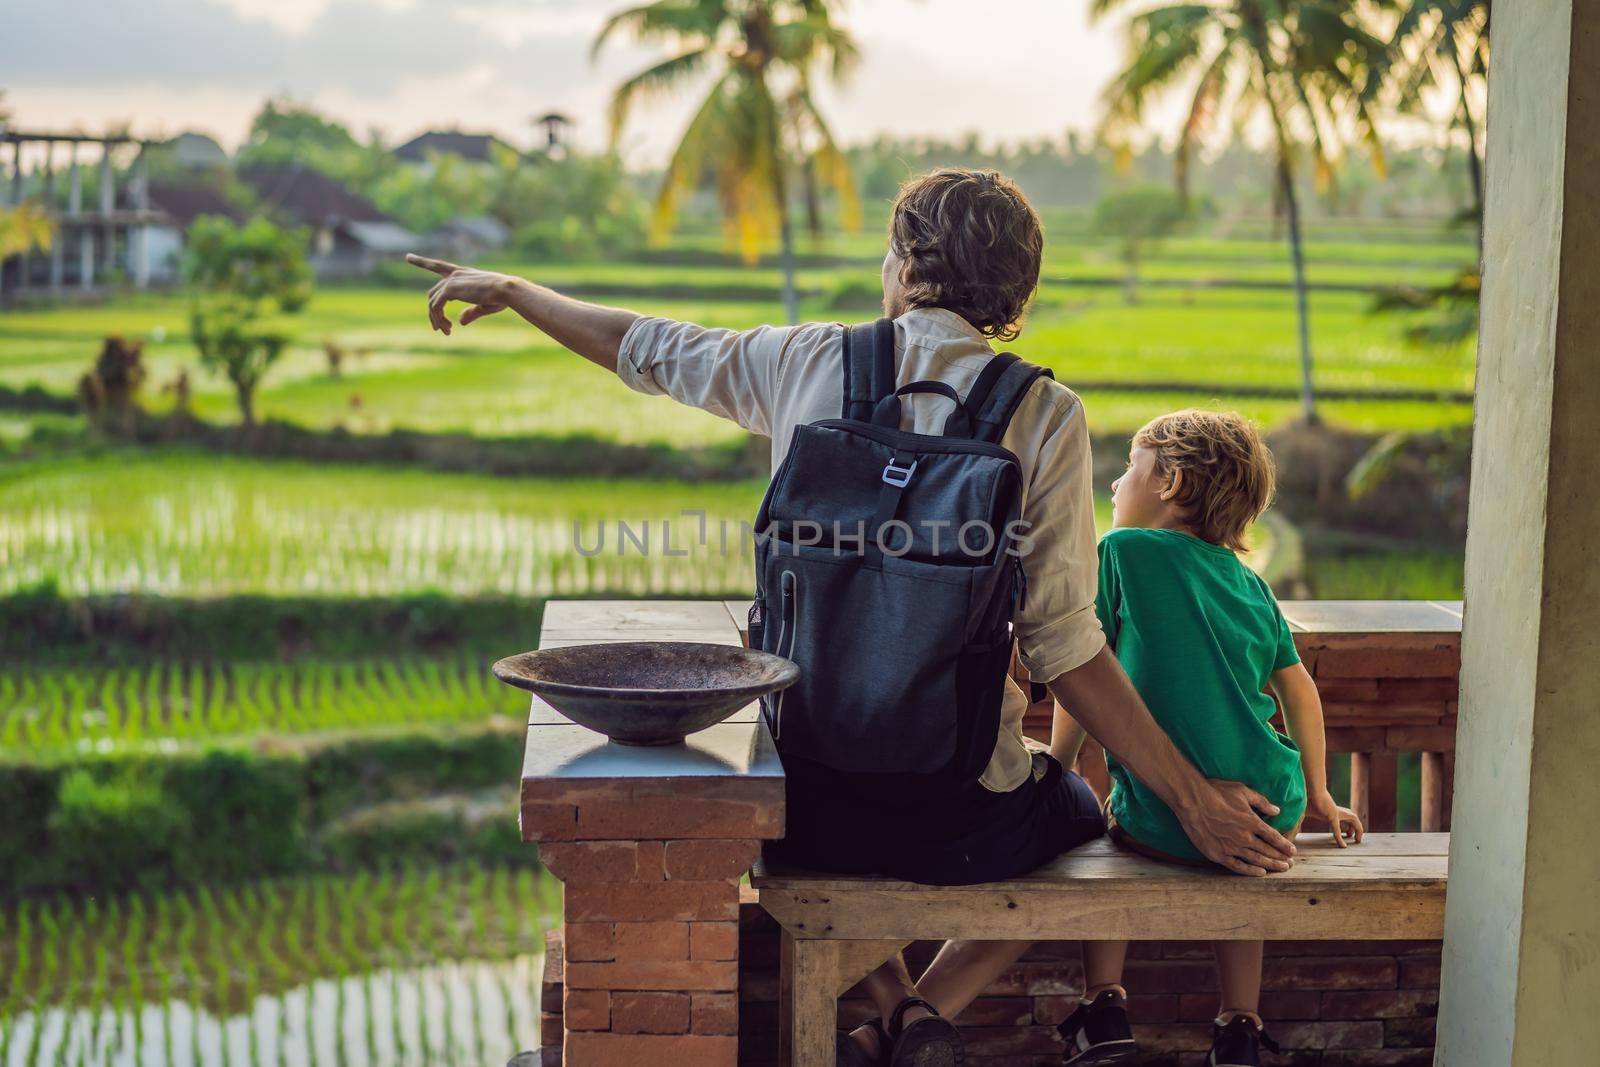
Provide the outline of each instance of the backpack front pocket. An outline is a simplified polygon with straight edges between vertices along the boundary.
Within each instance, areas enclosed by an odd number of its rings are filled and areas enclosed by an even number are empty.
[[[782,753],[820,762],[841,771],[869,774],[942,774],[956,770],[957,757],[980,732],[987,717],[970,713],[982,696],[974,685],[964,698],[960,681],[972,590],[965,571],[889,559],[882,568],[865,567],[858,556],[837,557],[832,551],[784,545],[764,555],[764,639],[770,650],[794,660],[802,666],[801,679],[775,702],[770,722]]]

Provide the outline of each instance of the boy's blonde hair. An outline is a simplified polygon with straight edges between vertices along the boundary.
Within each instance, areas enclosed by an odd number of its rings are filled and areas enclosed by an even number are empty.
[[[1187,409],[1156,417],[1137,432],[1132,441],[1133,448],[1149,448],[1155,455],[1156,472],[1169,480],[1179,472],[1183,473],[1175,501],[1200,538],[1236,551],[1246,550],[1245,531],[1272,501],[1275,487],[1275,470],[1272,456],[1253,423],[1237,413]]]

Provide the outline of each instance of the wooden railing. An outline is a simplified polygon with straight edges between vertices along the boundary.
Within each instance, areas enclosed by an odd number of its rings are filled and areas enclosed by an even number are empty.
[[[1317,683],[1324,707],[1329,757],[1329,777],[1335,795],[1344,796],[1371,830],[1414,828],[1427,832],[1449,830],[1460,657],[1461,604],[1457,602],[1409,601],[1286,601],[1281,604],[1304,662]],[[1099,792],[1107,788],[1102,749],[1086,741],[1078,768]],[[1419,757],[1417,811],[1400,811],[1397,793],[1410,755]],[[1048,700],[1032,705],[1023,726],[1030,736],[1046,741],[1051,726],[1052,704]]]

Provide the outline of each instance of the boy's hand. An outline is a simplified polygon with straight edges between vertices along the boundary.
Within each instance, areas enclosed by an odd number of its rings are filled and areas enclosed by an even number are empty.
[[[1341,848],[1347,847],[1347,836],[1351,842],[1359,844],[1364,834],[1364,827],[1359,817],[1353,810],[1338,805],[1327,790],[1322,790],[1320,795],[1308,798],[1308,813],[1327,822],[1337,845]]]

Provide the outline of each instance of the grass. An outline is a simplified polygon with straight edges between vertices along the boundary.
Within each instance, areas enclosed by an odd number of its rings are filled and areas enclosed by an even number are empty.
[[[1341,555],[1319,553],[1308,556],[1306,578],[1314,596],[1325,599],[1461,599],[1464,581],[1464,561],[1461,553],[1453,551],[1414,549]]]
[[[131,896],[25,899],[0,909],[0,1063],[29,1067],[135,1062],[156,1067],[193,1063],[360,1062],[375,1065],[432,1064],[477,1067],[537,1046],[537,981],[544,932],[559,909],[559,888],[550,878],[527,870],[405,867],[344,877],[316,876]]]

